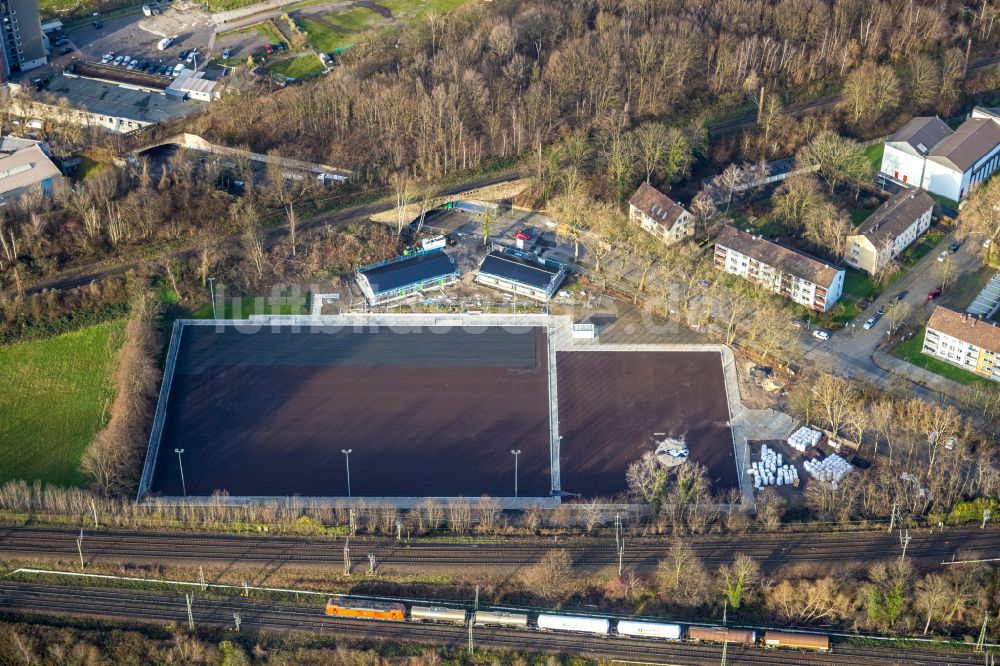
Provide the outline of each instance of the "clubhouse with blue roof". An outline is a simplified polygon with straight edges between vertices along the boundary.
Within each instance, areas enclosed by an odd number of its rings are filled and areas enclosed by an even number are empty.
[[[565,267],[557,262],[541,259],[536,259],[527,254],[513,250],[494,250],[487,254],[480,265],[475,279],[477,283],[511,293],[546,302],[553,296],[565,278]]]
[[[450,256],[440,249],[436,249],[400,257],[362,267],[357,270],[356,281],[371,306],[384,304],[430,288],[447,286],[459,280],[460,275]]]

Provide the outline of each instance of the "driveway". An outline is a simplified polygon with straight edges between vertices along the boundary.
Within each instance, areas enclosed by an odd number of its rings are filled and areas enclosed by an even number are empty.
[[[834,333],[828,342],[819,342],[806,331],[805,356],[815,361],[832,363],[876,381],[885,377],[887,373],[873,361],[872,356],[875,351],[887,338],[890,326],[888,316],[883,316],[870,331],[863,328],[865,321],[898,294],[903,294],[901,301],[910,304],[913,313],[911,317],[923,324],[928,319],[935,303],[928,300],[927,293],[940,286],[936,270],[939,264],[937,258],[940,252],[956,240],[954,231],[939,243],[936,249],[923,258],[901,279],[892,285],[848,326]],[[957,270],[956,282],[980,267],[981,261],[974,251],[974,243],[967,241],[960,246],[953,259]]]

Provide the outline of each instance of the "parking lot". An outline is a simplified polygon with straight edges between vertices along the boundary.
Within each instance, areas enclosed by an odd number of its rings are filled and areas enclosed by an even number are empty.
[[[66,57],[99,62],[105,54],[125,55],[155,64],[159,67],[168,65],[173,66],[180,62],[179,53],[197,48],[201,53],[207,53],[214,27],[207,13],[188,3],[151,2],[149,6],[161,12],[148,17],[140,14],[105,20],[98,16],[93,19],[102,27],[96,28],[93,22],[74,28],[67,33],[76,52]],[[174,42],[162,52],[156,45],[165,37],[174,38]],[[198,62],[199,68],[204,63]]]

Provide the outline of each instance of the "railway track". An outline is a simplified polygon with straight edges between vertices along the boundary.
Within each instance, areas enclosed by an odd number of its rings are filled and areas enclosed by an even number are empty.
[[[188,561],[209,562],[214,561],[325,566],[342,561],[344,541],[278,537],[272,538],[113,531],[84,531],[83,556],[90,561]],[[509,539],[488,543],[443,543],[431,541],[400,542],[392,539],[354,538],[349,545],[356,556],[373,552],[379,565],[490,566],[521,566],[533,563],[551,549],[567,549],[577,566],[603,566],[617,563],[619,556],[612,540],[581,539],[550,541]],[[896,558],[902,550],[898,535],[884,532],[801,534],[690,537],[686,541],[707,564],[727,563],[738,553],[745,553],[769,567],[793,562],[864,561]],[[1000,530],[958,529],[945,531],[914,530],[906,553],[913,558],[938,562],[951,559],[1000,557]],[[63,559],[77,556],[77,530],[10,527],[0,529],[0,558]],[[653,566],[666,555],[670,539],[628,539],[623,560],[629,565],[641,568]]]
[[[233,613],[240,614],[242,627],[255,630],[295,631],[340,636],[353,639],[398,641],[461,647],[467,643],[466,628],[447,625],[373,621],[326,617],[319,605],[309,606],[263,602],[237,598],[222,599],[198,596],[191,607],[196,626],[233,626]],[[0,613],[33,616],[76,616],[143,624],[173,623],[182,626],[187,622],[186,603],[181,595],[0,581]],[[721,646],[611,637],[596,637],[525,630],[475,628],[475,642],[480,647],[526,652],[565,653],[610,660],[698,666],[719,664],[721,656]],[[833,653],[824,655],[790,651],[777,651],[730,645],[727,651],[730,665],[783,664],[806,666],[909,664],[915,666],[982,664],[982,655],[963,653],[943,653],[917,649],[869,648],[862,649],[835,645]]]

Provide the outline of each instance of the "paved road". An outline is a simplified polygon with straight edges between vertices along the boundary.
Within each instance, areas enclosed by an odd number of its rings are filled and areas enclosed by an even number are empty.
[[[922,323],[926,321],[935,305],[935,301],[929,301],[927,295],[931,290],[940,286],[938,255],[956,240],[954,231],[941,241],[934,250],[924,257],[905,275],[889,288],[850,324],[843,329],[834,333],[829,341],[821,342],[812,336],[810,331],[802,332],[806,347],[805,356],[818,363],[831,364],[880,384],[889,374],[872,359],[873,354],[887,339],[890,326],[890,316],[883,316],[870,331],[863,328],[865,321],[898,294],[903,294],[901,301],[910,305],[915,319]],[[952,258],[959,276],[965,275],[979,268],[981,261],[975,253],[971,241],[962,244]],[[924,397],[931,397],[933,393],[922,387],[914,386],[916,392]]]

